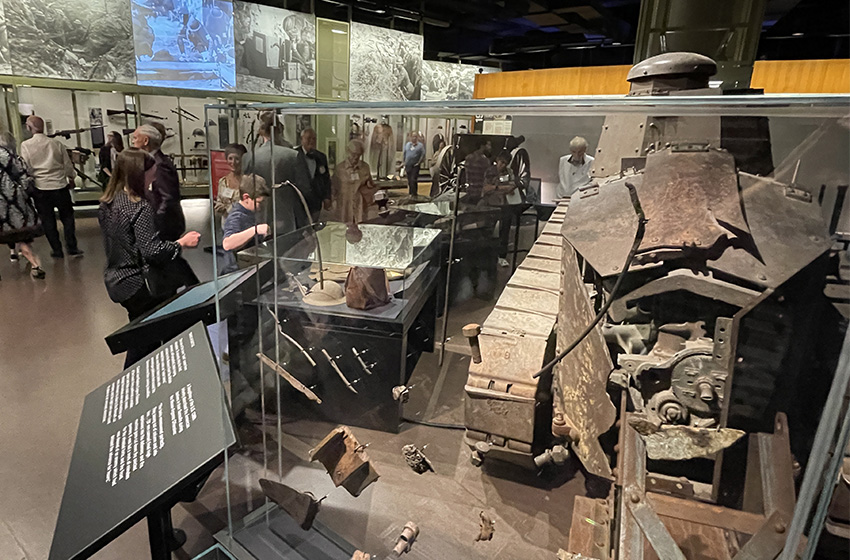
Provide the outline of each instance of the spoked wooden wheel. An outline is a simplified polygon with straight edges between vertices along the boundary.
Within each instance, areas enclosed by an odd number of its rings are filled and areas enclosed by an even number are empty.
[[[526,192],[530,184],[531,175],[530,168],[530,159],[527,150],[523,148],[516,148],[512,154],[512,159],[510,163],[510,167],[524,192]]]
[[[454,150],[452,146],[446,146],[438,153],[437,165],[439,177],[439,192],[442,193],[454,186],[456,178],[454,156]]]

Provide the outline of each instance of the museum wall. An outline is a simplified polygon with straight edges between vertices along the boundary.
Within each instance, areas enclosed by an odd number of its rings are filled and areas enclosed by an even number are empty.
[[[332,34],[321,56],[317,53],[317,18],[310,14],[247,2],[224,0],[101,0],[97,2],[40,0],[0,0],[0,74],[28,77],[106,83],[134,84],[156,88],[256,94],[311,99],[350,99],[360,101],[398,101],[423,99],[423,72],[427,73],[426,99],[438,100],[471,99],[477,66],[432,62],[423,68],[423,36],[357,23],[330,22]],[[324,92],[317,91],[318,74],[325,74]]]

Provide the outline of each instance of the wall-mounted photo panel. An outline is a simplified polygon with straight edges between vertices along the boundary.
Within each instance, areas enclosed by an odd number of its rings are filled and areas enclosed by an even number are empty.
[[[15,75],[110,82],[134,83],[133,40],[128,0],[4,0],[6,29],[13,71]]]
[[[399,101],[420,99],[421,91],[421,71],[423,52],[423,36],[357,23],[351,23],[351,64],[350,99],[358,101]]]
[[[239,1],[234,3],[234,25],[237,90],[241,92],[283,95],[299,97],[314,97],[316,73],[316,31],[315,18],[308,14]]]
[[[132,17],[134,32],[137,78],[139,85],[221,91],[233,91],[235,87],[235,61],[233,31],[233,4],[226,0],[132,0]]]
[[[12,68],[10,56],[10,50],[8,38],[5,11],[2,1],[0,1],[0,74],[12,74]]]
[[[474,65],[425,60],[422,67],[422,100],[468,100],[473,98],[475,78],[476,74],[497,72],[495,68],[481,67]]]

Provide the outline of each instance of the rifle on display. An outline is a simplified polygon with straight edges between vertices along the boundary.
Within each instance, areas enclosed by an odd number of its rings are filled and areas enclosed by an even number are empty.
[[[94,127],[90,127],[74,129],[69,129],[56,131],[51,134],[47,135],[50,138],[63,137],[69,140],[72,134],[76,134],[92,130],[98,128],[102,128],[102,126],[98,126]]]
[[[179,116],[183,116],[192,121],[196,121],[200,119],[197,116],[185,109],[181,108],[177,109],[171,109],[171,112]]]
[[[162,120],[163,118],[162,116],[146,113],[136,111],[126,110],[117,110],[107,109],[107,116],[126,115],[132,115],[142,117],[155,119]]]

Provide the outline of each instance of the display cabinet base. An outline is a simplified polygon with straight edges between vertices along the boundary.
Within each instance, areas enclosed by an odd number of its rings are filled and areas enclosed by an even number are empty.
[[[311,529],[304,531],[295,520],[284,512],[275,504],[269,503],[248,515],[232,533],[225,529],[214,536],[229,555],[238,560],[349,560],[357,549],[316,520]]]

